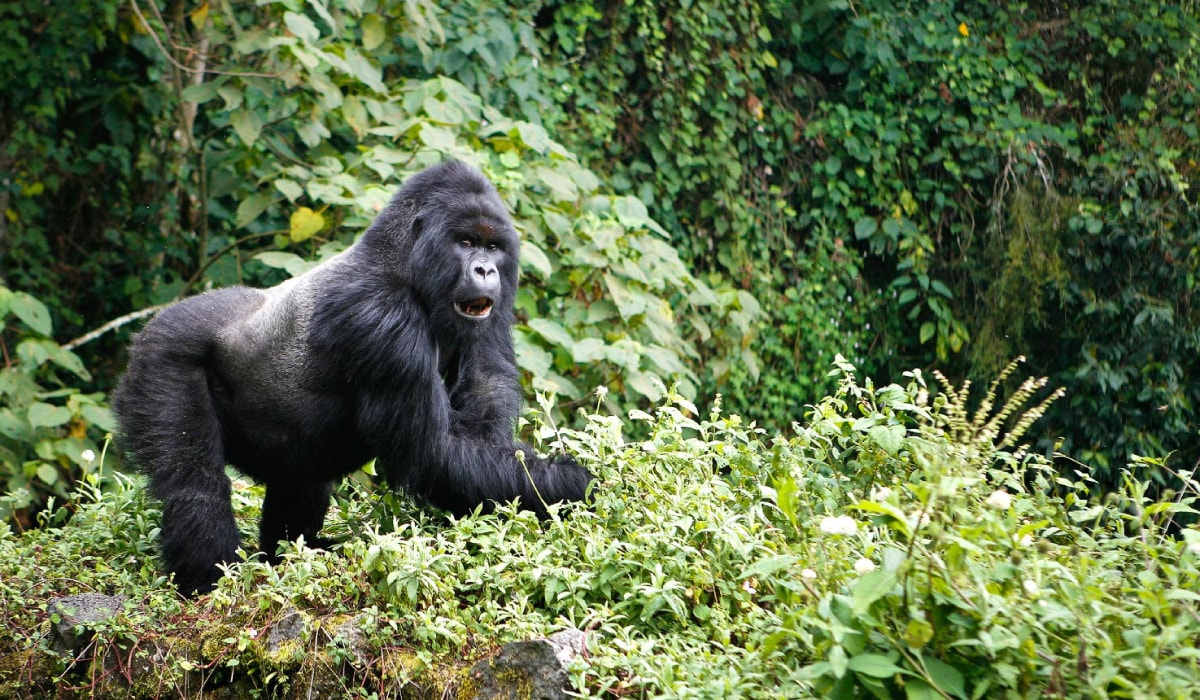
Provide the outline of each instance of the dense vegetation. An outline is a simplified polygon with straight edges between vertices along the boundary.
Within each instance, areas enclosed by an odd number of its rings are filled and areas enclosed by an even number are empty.
[[[380,659],[397,643],[430,655],[573,624],[599,624],[593,658],[576,682],[591,694],[727,695],[780,677],[799,693],[979,697],[986,693],[1188,697],[1195,672],[1195,530],[1188,529],[1198,459],[1200,210],[1189,187],[1200,167],[1200,11],[1195,2],[920,3],[764,0],[548,0],[532,3],[335,0],[217,3],[186,0],[86,0],[68,5],[22,0],[0,4],[0,462],[0,605],[9,629],[33,629],[48,596],[78,589],[124,589],[172,625],[241,614],[254,627],[290,602],[323,613],[374,610]],[[544,530],[520,517],[441,523],[358,483],[348,489],[338,526],[355,535],[338,560],[302,551],[287,572],[247,562],[202,611],[173,600],[150,555],[157,513],[122,472],[106,401],[130,334],[157,305],[218,285],[271,285],[346,247],[406,175],[448,156],[472,161],[495,181],[523,235],[523,283],[515,342],[529,393],[554,394],[544,418],[606,473],[595,511]],[[999,435],[971,426],[963,394],[930,399],[913,367],[988,382],[1017,354],[1050,385],[1029,397],[1009,378],[996,391],[1035,401],[1064,388],[1027,432],[1028,450],[999,450]],[[34,637],[6,640],[0,678],[18,688],[45,669]],[[134,611],[100,642],[120,649],[154,634]],[[178,658],[172,674],[200,662],[213,672],[246,660],[229,652]],[[852,537],[820,537],[819,522],[848,514],[858,523]],[[887,390],[849,380],[841,354]],[[269,663],[245,676],[259,690],[274,684]],[[368,663],[351,677],[378,688],[382,676]],[[651,649],[679,663],[650,667]],[[61,664],[63,682],[87,685]]]
[[[179,601],[150,555],[157,507],[123,478],[88,502],[48,513],[43,529],[0,539],[0,619],[8,630],[38,629],[47,597],[82,591],[113,591],[128,596],[124,610],[96,628],[96,637],[74,662],[47,654],[43,634],[0,639],[0,694],[39,698],[55,687],[108,697],[196,694],[303,698],[315,683],[328,693],[367,697],[442,697],[464,687],[463,670],[498,643],[536,637],[567,626],[587,630],[589,655],[572,663],[573,682],[586,696],[637,697],[1185,698],[1200,692],[1196,643],[1200,638],[1200,532],[1170,536],[1174,515],[1194,504],[1196,481],[1176,504],[1153,504],[1135,483],[1103,502],[1092,498],[1086,478],[1060,479],[1045,458],[1019,448],[1019,435],[1044,408],[1028,404],[1040,383],[1027,381],[1006,404],[989,391],[979,413],[971,413],[967,392],[947,386],[938,391],[915,372],[903,384],[871,388],[841,360],[836,394],[813,408],[793,437],[779,439],[715,409],[705,417],[675,392],[651,413],[630,415],[647,437],[630,441],[620,419],[590,410],[580,431],[537,425],[536,433],[581,455],[602,478],[593,507],[545,524],[514,510],[448,522],[352,482],[343,492],[328,531],[348,538],[334,553],[297,548],[280,567],[253,561],[235,565],[214,594],[194,604]],[[300,643],[271,650],[272,627],[298,609],[304,622]],[[242,482],[234,501],[251,528],[261,490]],[[347,619],[366,641],[348,645]]]

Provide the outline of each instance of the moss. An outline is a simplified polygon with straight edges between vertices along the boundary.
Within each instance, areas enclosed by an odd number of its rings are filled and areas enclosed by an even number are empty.
[[[470,700],[479,696],[480,690],[491,689],[499,689],[505,692],[505,697],[515,700],[529,700],[534,693],[535,681],[526,670],[505,666],[497,667],[492,659],[487,664],[487,672],[475,667],[462,670],[453,690],[453,696],[458,700]],[[481,683],[484,678],[488,678],[486,686]]]
[[[43,682],[57,677],[57,658],[38,648],[8,651],[0,655],[0,697],[11,698],[39,697],[52,694],[52,687],[44,687]]]
[[[1033,345],[1032,338],[1045,323],[1045,310],[1053,300],[1070,282],[1069,269],[1064,259],[1063,236],[1067,222],[1078,200],[1059,197],[1040,188],[1015,187],[1005,200],[1006,209],[987,231],[973,266],[987,272],[974,275],[977,279],[991,279],[975,296],[973,342],[969,345],[970,359],[974,375],[996,375],[1015,357]]]
[[[242,626],[225,623],[218,623],[204,630],[200,637],[199,651],[202,659],[207,660],[219,659],[227,655],[230,645],[226,640],[237,637]]]

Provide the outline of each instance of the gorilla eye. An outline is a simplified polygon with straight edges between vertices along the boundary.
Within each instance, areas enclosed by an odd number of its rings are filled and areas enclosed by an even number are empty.
[[[459,245],[466,248],[471,248],[475,246],[472,240],[467,238],[460,239]]]
[[[497,243],[493,242],[486,243],[486,249],[489,251],[497,251],[501,247]]]

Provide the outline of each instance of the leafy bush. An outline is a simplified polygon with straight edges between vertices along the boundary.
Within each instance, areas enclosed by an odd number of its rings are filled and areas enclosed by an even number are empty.
[[[139,305],[147,303],[139,290],[153,285],[190,250],[185,231],[195,225],[191,198],[183,185],[188,179],[187,163],[180,163],[173,101],[156,83],[163,61],[149,37],[134,30],[126,4],[107,0],[86,0],[56,7],[36,0],[21,0],[0,5],[0,97],[0,283],[36,295],[52,312],[62,333],[77,333],[126,312],[133,297]],[[89,366],[100,375],[119,344],[114,342],[99,352]],[[96,376],[97,383],[104,387],[106,377]]]
[[[549,94],[561,107],[545,116],[551,130],[619,191],[638,196],[662,224],[686,259],[710,281],[720,280],[755,295],[770,322],[761,324],[742,354],[710,353],[715,370],[706,385],[709,392],[723,391],[733,411],[782,427],[802,417],[803,408],[832,388],[824,372],[838,351],[867,366],[877,366],[890,350],[869,353],[895,306],[891,296],[877,296],[863,284],[859,253],[851,247],[850,227],[834,217],[823,222],[810,212],[816,152],[804,129],[820,90],[799,58],[806,55],[805,40],[792,35],[806,26],[793,3],[718,0],[657,3],[548,2],[539,13]]]
[[[454,683],[464,665],[502,642],[538,636],[567,625],[589,630],[589,656],[572,664],[575,687],[588,696],[731,697],[1190,697],[1200,690],[1195,649],[1200,636],[1195,589],[1200,582],[1200,532],[1172,522],[1194,506],[1197,483],[1186,473],[1187,490],[1171,503],[1151,504],[1134,482],[1112,499],[1093,500],[1085,478],[1058,478],[1045,459],[1018,446],[1021,434],[1057,395],[1030,380],[1005,399],[995,384],[982,398],[946,385],[938,394],[914,371],[903,385],[872,386],[843,361],[837,366],[837,394],[819,403],[792,438],[773,437],[715,409],[703,419],[688,400],[672,392],[654,412],[630,415],[648,428],[647,438],[628,442],[619,419],[593,413],[580,431],[539,426],[538,433],[573,450],[601,476],[591,508],[562,511],[546,525],[518,510],[441,522],[395,497],[365,494],[348,484],[327,530],[350,538],[333,554],[295,548],[283,566],[237,563],[212,596],[180,605],[145,557],[155,518],[138,491],[116,487],[78,510],[71,525],[0,537],[0,611],[8,629],[37,630],[45,597],[81,589],[120,589],[138,604],[101,630],[89,657],[46,676],[67,684],[102,676],[96,663],[107,649],[165,650],[153,677],[163,693],[185,678],[212,690],[230,682],[265,693],[302,693],[312,678],[335,672],[347,694],[389,697],[405,692],[402,681]],[[43,655],[36,634],[0,644],[0,687],[20,690]],[[262,633],[293,608],[307,619],[302,654],[265,655]],[[348,618],[368,641],[366,657],[357,658],[337,632]],[[255,491],[239,483],[234,503],[240,514],[254,516]]]
[[[879,376],[935,362],[957,377],[991,377],[1016,353],[1029,356],[1032,370],[1070,389],[1068,399],[1055,405],[1040,444],[1049,455],[1057,438],[1110,488],[1133,455],[1175,455],[1178,465],[1196,462],[1193,373],[1199,315],[1191,292],[1197,269],[1197,211],[1187,191],[1199,161],[1194,84],[1200,79],[1200,17],[1187,4],[1112,0],[1094,3],[800,3],[715,0],[641,4],[562,1],[549,3],[538,15],[561,114],[547,120],[555,133],[619,189],[641,196],[690,261],[755,293],[771,318],[751,344],[763,369],[722,376],[736,408],[771,425],[786,425],[823,389],[820,370],[838,350]]]
[[[0,523],[12,519],[25,526],[30,526],[29,509],[38,507],[49,498],[67,496],[77,475],[98,465],[105,434],[113,430],[113,420],[100,393],[87,393],[78,387],[78,382],[90,382],[92,378],[78,357],[52,340],[52,315],[42,302],[25,292],[14,292],[0,285],[0,380]]]
[[[453,79],[407,80],[391,71],[398,54],[382,37],[406,35],[433,62],[452,60],[432,43],[443,31],[427,6],[417,4],[401,15],[367,13],[353,5],[306,6],[281,3],[245,14],[210,11],[195,23],[199,37],[214,48],[207,60],[225,66],[210,80],[194,80],[181,94],[185,106],[195,110],[196,147],[210,171],[204,277],[214,283],[278,280],[267,267],[299,272],[308,266],[296,255],[323,256],[336,251],[369,222],[404,176],[450,156],[478,165],[493,179],[514,214],[523,238],[522,255],[526,282],[519,297],[518,362],[536,389],[558,392],[568,402],[580,402],[595,386],[609,386],[614,409],[622,410],[661,397],[664,385],[678,382],[691,393],[699,382],[697,345],[716,349],[714,354],[738,352],[758,313],[749,295],[709,286],[692,276],[638,199],[603,194],[598,179],[536,124],[507,118]],[[281,251],[262,253],[259,241],[270,238]]]

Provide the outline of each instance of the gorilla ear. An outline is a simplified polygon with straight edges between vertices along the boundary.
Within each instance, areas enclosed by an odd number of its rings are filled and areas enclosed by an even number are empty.
[[[413,218],[411,227],[411,231],[414,242],[419,239],[424,227],[424,216],[418,215]]]

